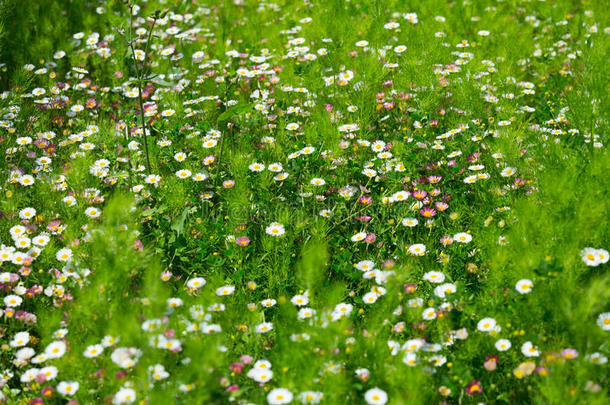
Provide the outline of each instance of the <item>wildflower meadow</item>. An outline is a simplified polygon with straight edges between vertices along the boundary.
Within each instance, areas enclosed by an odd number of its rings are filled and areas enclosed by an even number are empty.
[[[257,405],[304,404],[608,404],[610,340],[610,140],[610,13],[607,2],[595,0],[0,0],[0,404],[210,404]]]

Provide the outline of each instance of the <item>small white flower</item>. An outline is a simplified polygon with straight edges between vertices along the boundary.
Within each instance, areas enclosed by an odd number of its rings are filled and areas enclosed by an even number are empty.
[[[356,242],[357,242],[361,241],[365,239],[367,235],[366,232],[359,232],[351,237],[351,241]]]
[[[431,308],[426,308],[422,313],[422,318],[425,320],[432,320],[436,318],[437,316],[435,308],[433,308],[429,307]]]
[[[98,344],[94,345],[92,345],[87,347],[83,354],[86,358],[91,358],[99,356],[103,352],[104,348],[102,345]]]
[[[440,283],[444,282],[445,278],[445,277],[444,273],[436,271],[431,271],[429,272],[428,272],[423,275],[423,279],[432,283]]]
[[[404,218],[402,221],[402,225],[404,226],[411,227],[415,227],[417,224],[418,226],[418,220],[415,218]]]
[[[279,223],[276,222],[272,223],[267,227],[266,228],[266,232],[268,235],[275,236],[280,236],[284,235],[285,231],[285,229],[283,225]]]
[[[423,244],[414,244],[409,247],[408,252],[413,255],[417,256],[421,256],[425,255],[426,250],[426,246]]]
[[[510,349],[512,345],[510,341],[507,339],[499,339],[495,344],[496,349],[499,351],[505,351]]]
[[[599,266],[600,262],[596,253],[597,249],[589,247],[582,249],[581,254],[582,259],[587,266],[591,266],[594,267]]]
[[[73,395],[78,391],[79,387],[79,383],[74,381],[63,381],[58,384],[57,389],[58,393],[62,395],[72,396]]]
[[[372,304],[376,302],[378,298],[378,294],[375,292],[371,292],[373,291],[366,293],[363,297],[363,302],[366,304]]]
[[[267,401],[269,405],[280,405],[287,404],[291,402],[293,398],[293,394],[288,389],[284,388],[275,388],[270,391],[267,396]]]
[[[607,313],[602,313],[598,316],[597,320],[597,324],[605,331],[610,331],[610,312],[605,312]]]
[[[531,280],[527,279],[522,279],[517,282],[515,288],[520,294],[525,294],[530,293],[533,287],[533,283]]]
[[[10,347],[22,347],[28,344],[30,339],[30,335],[28,332],[24,331],[22,332],[17,332],[14,336],[10,343]]]
[[[180,178],[181,179],[185,179],[191,177],[192,173],[191,171],[186,169],[182,169],[175,172],[176,177]]]
[[[487,317],[489,318],[484,318],[479,321],[477,325],[477,329],[480,331],[485,332],[489,332],[495,329],[496,323],[495,319],[491,318]]]
[[[375,388],[370,389],[366,392],[364,397],[367,404],[374,405],[383,405],[387,403],[388,399],[387,393],[379,388],[375,387]]]
[[[134,402],[136,399],[136,391],[130,388],[123,387],[116,393],[113,400],[113,404],[118,405],[126,404],[130,404]]]
[[[65,354],[66,350],[66,344],[62,341],[55,341],[51,343],[46,347],[44,352],[48,358],[52,359],[55,358],[59,358],[61,357]]]
[[[4,304],[8,307],[13,308],[13,307],[17,307],[22,303],[23,299],[17,295],[14,295],[10,294],[12,295],[5,296],[3,300]]]
[[[470,234],[463,232],[462,232],[454,235],[453,238],[456,242],[463,243],[469,243],[471,240],[472,242],[472,237]]]
[[[255,163],[250,164],[249,167],[250,170],[256,172],[260,172],[264,170],[265,169],[265,165],[261,163],[253,162]]]
[[[541,354],[540,353],[536,347],[532,344],[533,343],[529,341],[527,342],[526,342],[522,345],[521,350],[522,354],[526,356],[527,357],[537,357]]]
[[[191,289],[199,289],[205,285],[207,281],[203,278],[199,277],[196,277],[191,279],[187,282],[187,287]]]
[[[503,177],[509,177],[515,174],[516,173],[516,169],[512,167],[507,167],[502,170],[501,175]]]
[[[230,295],[234,292],[235,288],[236,287],[229,285],[225,285],[227,286],[220,287],[216,290],[216,294],[219,296],[226,296]]]
[[[19,216],[21,219],[28,220],[35,216],[36,214],[36,210],[33,208],[29,207],[23,209],[19,212]]]
[[[86,215],[91,218],[96,218],[100,216],[102,212],[101,210],[95,207],[89,207],[85,209],[85,215]]]
[[[273,324],[270,322],[266,322],[256,325],[255,330],[255,332],[260,334],[269,332],[270,331],[273,329]]]

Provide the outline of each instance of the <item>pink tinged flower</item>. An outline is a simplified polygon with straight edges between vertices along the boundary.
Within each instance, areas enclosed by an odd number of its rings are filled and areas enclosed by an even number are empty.
[[[480,382],[475,380],[472,380],[466,387],[466,394],[469,395],[473,395],[482,393],[482,386]]]
[[[426,323],[422,322],[418,322],[420,323],[413,323],[412,326],[414,329],[419,330],[425,330],[427,327]]]
[[[480,153],[476,152],[475,153],[468,155],[467,160],[469,162],[473,162],[477,161],[477,160],[480,155]]]
[[[236,244],[244,247],[249,245],[250,243],[250,239],[246,236],[241,236],[237,238],[236,239]]]
[[[357,220],[363,222],[367,222],[371,220],[373,218],[369,216],[359,216],[354,218]]]
[[[244,365],[242,363],[238,362],[235,362],[231,364],[230,369],[232,372],[238,374],[242,372],[243,368]]]
[[[394,267],[395,263],[394,260],[390,259],[388,259],[384,261],[381,266],[386,269],[390,269]]]
[[[54,387],[52,386],[45,386],[41,391],[42,395],[48,398],[52,396],[54,392]]]
[[[405,322],[399,322],[393,326],[393,332],[398,333],[402,333],[405,329]]]
[[[435,202],[435,206],[438,211],[444,211],[449,208],[449,205],[447,203],[443,202]]]
[[[519,178],[520,177],[516,178],[515,179],[513,185],[515,187],[520,187],[525,185],[527,181],[527,179]]]
[[[420,215],[427,218],[434,217],[436,214],[436,210],[431,207],[424,207],[424,208],[420,210]]]
[[[371,204],[372,200],[372,197],[370,196],[362,196],[359,198],[359,202],[364,205],[368,205]]]
[[[241,356],[240,357],[240,361],[245,364],[248,365],[252,363],[253,361],[253,357],[249,355],[243,355]]]
[[[376,235],[371,233],[372,234],[368,234],[365,238],[365,241],[366,243],[371,244],[375,242],[376,240]]]
[[[142,252],[144,251],[144,246],[141,240],[137,240],[132,244],[132,248],[137,251]]]
[[[450,236],[446,235],[446,236],[441,237],[440,241],[442,245],[447,246],[452,244],[453,242],[453,238]]]
[[[209,155],[204,158],[202,162],[203,165],[208,166],[214,163],[215,159],[215,156],[213,155]]]
[[[562,349],[561,355],[566,359],[574,359],[578,357],[578,351],[575,349],[571,348],[567,348],[563,350]]]
[[[229,189],[233,187],[235,185],[235,181],[233,180],[227,180],[222,183],[223,188]]]
[[[161,280],[164,281],[168,281],[170,280],[172,276],[172,272],[170,271],[163,271],[161,275]]]
[[[226,391],[229,392],[233,392],[238,390],[239,388],[240,387],[236,384],[233,384],[226,388]]]
[[[61,223],[61,221],[59,220],[55,220],[48,223],[50,224],[47,225],[47,229],[51,231],[55,231],[56,230],[60,227]]]
[[[410,294],[414,293],[417,289],[417,285],[415,284],[406,284],[405,283],[404,288],[405,293]]]
[[[427,192],[423,190],[417,190],[412,193],[412,195],[416,200],[420,200],[424,199],[427,195]]]
[[[95,98],[90,98],[92,99],[87,100],[86,104],[86,108],[91,109],[96,108],[98,104]]]
[[[490,356],[486,357],[486,360],[484,364],[484,368],[489,371],[494,371],[497,367],[497,360],[498,360],[497,356],[493,355],[495,356]]]

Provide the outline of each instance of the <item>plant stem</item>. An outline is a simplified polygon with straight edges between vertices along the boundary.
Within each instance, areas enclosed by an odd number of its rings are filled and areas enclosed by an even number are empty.
[[[144,87],[143,85],[146,71],[146,64],[148,60],[148,53],[150,42],[156,21],[156,17],[153,18],[153,23],[149,31],[144,55],[144,59],[142,69],[138,69],[138,64],[133,43],[134,43],[132,35],[132,24],[133,6],[130,6],[129,33],[129,44],[132,52],[132,56],[136,72],[138,91],[138,96],[140,111],[140,116],[144,141],[144,149],[146,160],[146,165],[147,173],[151,175],[151,166],[148,145],[147,124],[145,120],[144,111],[143,93]]]

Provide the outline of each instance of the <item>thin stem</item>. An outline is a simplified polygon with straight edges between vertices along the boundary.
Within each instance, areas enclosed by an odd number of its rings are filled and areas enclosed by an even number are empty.
[[[144,149],[146,160],[146,165],[147,173],[151,175],[151,166],[148,145],[147,126],[144,115],[143,88],[148,52],[154,26],[156,22],[156,18],[153,18],[153,23],[150,29],[145,50],[144,59],[142,69],[138,69],[138,62],[135,54],[134,41],[132,35],[132,24],[133,6],[130,4],[129,31],[129,45],[131,49],[136,72],[138,91],[138,98],[140,110],[140,116],[144,141]]]
[[[138,82],[138,92],[140,108],[140,114],[142,126],[143,135],[144,139],[144,147],[147,164],[147,173],[150,174],[150,169],[151,165],[149,155],[147,138],[146,129],[146,124],[144,114],[144,109],[142,93],[143,93],[142,83],[141,78]]]

